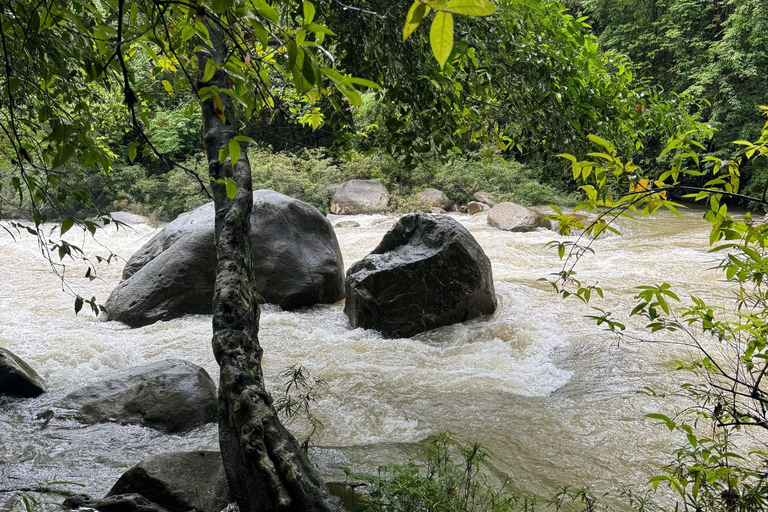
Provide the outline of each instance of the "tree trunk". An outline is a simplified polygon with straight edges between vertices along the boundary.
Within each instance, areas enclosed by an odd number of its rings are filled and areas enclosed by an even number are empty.
[[[219,432],[221,451],[232,494],[242,512],[301,511],[337,512],[343,510],[337,499],[332,496],[309,462],[295,439],[280,422],[269,395],[265,390],[261,361],[263,352],[258,340],[259,307],[253,288],[253,273],[251,261],[251,236],[252,186],[250,165],[245,150],[233,166],[229,158],[219,163],[219,150],[237,134],[234,122],[234,108],[230,97],[221,93],[225,122],[221,120],[212,100],[205,101],[202,106],[204,141],[215,204],[215,232],[218,258],[213,305],[213,351],[220,368],[219,397]],[[208,28],[214,48],[208,50],[215,62],[221,62],[225,51],[225,42],[214,23],[209,23]],[[229,79],[225,72],[218,70],[213,78],[204,85],[215,85],[223,89],[229,88]],[[227,197],[225,185],[215,181],[230,178],[238,185],[234,200]],[[204,69],[208,56],[202,53],[198,56],[200,69]]]

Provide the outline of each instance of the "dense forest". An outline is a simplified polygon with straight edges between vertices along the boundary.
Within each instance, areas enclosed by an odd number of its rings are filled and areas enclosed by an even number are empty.
[[[308,458],[311,437],[323,426],[310,409],[321,383],[295,363],[279,377],[287,379],[285,397],[272,398],[262,366],[261,303],[276,304],[287,312],[315,303],[343,307],[352,328],[364,327],[366,307],[376,322],[387,315],[352,294],[351,276],[370,271],[371,259],[419,231],[429,243],[445,240],[451,216],[404,215],[426,209],[416,194],[432,188],[444,192],[457,215],[481,190],[502,205],[551,206],[530,231],[553,228],[559,238],[544,245],[559,256],[561,266],[531,286],[580,304],[572,309],[622,342],[658,342],[663,334],[689,351],[677,368],[689,372],[676,392],[695,404],[672,414],[648,413],[683,444],[648,487],[667,490],[658,507],[648,493],[625,489],[598,497],[587,488],[566,488],[549,498],[512,493],[487,476],[494,473],[481,444],[438,433],[424,443],[426,461],[387,465],[377,474],[346,469],[345,506],[373,511],[588,510],[629,507],[634,510],[755,511],[766,508],[768,403],[764,377],[768,370],[768,290],[768,225],[757,222],[768,206],[768,7],[764,0],[424,0],[390,3],[373,0],[202,0],[198,2],[154,0],[18,0],[1,5],[0,224],[12,240],[31,234],[80,313],[86,303],[96,315],[109,313],[95,296],[88,300],[71,287],[65,259],[84,266],[84,279],[97,280],[97,267],[115,255],[90,257],[84,245],[64,236],[80,229],[86,238],[111,222],[110,212],[131,212],[162,223],[211,203],[211,230],[203,264],[210,289],[197,293],[201,306],[181,314],[213,314],[213,354],[220,371],[218,390],[211,381],[218,439],[230,498],[244,511],[342,511]],[[384,213],[394,218],[379,246],[346,271],[346,281],[317,301],[295,305],[271,299],[260,287],[263,274],[288,274],[248,236],[258,216],[257,189],[269,189],[310,204],[328,238],[309,260],[328,248],[334,273],[345,273],[338,242],[326,215],[341,184],[351,180],[377,180],[391,196]],[[605,304],[601,281],[578,275],[599,241],[622,233],[624,217],[678,209],[701,200],[710,229],[707,249],[725,256],[714,265],[736,296],[734,307],[717,308],[688,290],[682,300],[667,282],[633,287],[631,304]],[[477,266],[444,258],[439,265],[455,266],[452,276],[481,275],[466,308],[419,328],[374,328],[385,339],[411,338],[430,329],[493,314],[498,306],[489,259],[467,229],[452,227]],[[112,296],[182,235],[158,233],[128,264]],[[69,496],[69,506],[166,512],[125,493],[117,502]],[[298,416],[312,428],[301,444],[286,426]],[[419,280],[407,277],[397,293],[411,301]],[[147,322],[119,320],[137,329],[170,317],[162,313]],[[666,393],[645,386],[640,394],[665,399]],[[747,444],[734,440],[744,431],[756,432]],[[360,502],[349,488],[368,486]],[[42,412],[42,432],[55,415]],[[641,334],[631,334],[631,322],[642,322]],[[260,258],[275,268],[255,268]],[[709,342],[726,348],[714,354]]]
[[[243,132],[258,143],[254,148],[254,185],[288,193],[329,211],[328,186],[348,178],[380,179],[395,194],[394,208],[406,209],[411,194],[429,186],[444,190],[456,203],[466,202],[474,191],[484,189],[524,204],[576,204],[568,169],[556,154],[584,151],[589,132],[610,140],[653,174],[660,168],[653,156],[674,131],[715,129],[706,143],[707,153],[724,159],[733,153],[732,141],[754,139],[762,122],[757,107],[763,102],[768,41],[762,28],[766,22],[765,6],[755,2],[644,2],[634,7],[614,2],[586,2],[564,5],[550,1],[503,2],[497,17],[457,19],[457,44],[444,74],[426,48],[426,34],[415,33],[405,45],[395,42],[405,13],[392,6],[385,18],[319,8],[330,26],[341,22],[360,35],[334,42],[340,65],[384,87],[361,95],[359,107],[338,109],[340,99],[332,94],[299,94],[277,83],[273,95],[276,107],[249,118]],[[167,220],[207,200],[190,169],[202,175],[201,120],[194,97],[177,85],[180,72],[172,62],[151,64],[148,56],[135,49],[127,62],[148,106],[139,113],[155,148],[131,160],[125,150],[139,140],[119,88],[95,88],[86,100],[99,105],[100,115],[93,120],[94,144],[105,151],[98,167],[68,160],[74,175],[85,178],[100,208],[125,209]],[[761,192],[767,170],[759,163],[746,168],[742,188],[754,196]],[[13,208],[13,188],[6,182],[2,209]],[[168,162],[182,163],[187,172]]]

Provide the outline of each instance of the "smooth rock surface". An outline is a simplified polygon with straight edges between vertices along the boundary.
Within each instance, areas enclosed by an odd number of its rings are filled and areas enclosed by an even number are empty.
[[[347,272],[345,312],[352,326],[378,330],[386,337],[407,337],[442,326],[493,313],[497,307],[490,261],[472,235],[451,217],[418,213],[402,217],[370,254],[353,265]]]
[[[485,191],[478,191],[473,195],[473,199],[478,202],[486,204],[492,207],[496,205],[499,201],[491,194]]]
[[[47,387],[43,378],[34,371],[27,363],[7,349],[0,347],[0,395],[5,395],[30,398],[37,396],[47,391]]]
[[[108,493],[107,497],[118,495],[137,494],[162,507],[171,510],[195,510],[199,512],[219,512],[230,503],[229,489],[220,451],[196,451],[194,452],[176,452],[157,455],[141,462],[124,473]]]
[[[386,212],[388,205],[390,196],[383,184],[375,180],[352,180],[344,183],[337,189],[333,197],[331,205],[331,212],[335,214],[347,215],[364,214],[372,214]]]
[[[546,220],[546,216],[532,209],[508,202],[504,202],[496,205],[488,212],[488,217],[487,221],[489,225],[506,231],[521,232],[533,231],[541,227],[551,229],[551,224],[549,220]]]
[[[273,191],[260,190],[254,192],[254,209],[251,217],[254,271],[256,290],[267,302],[288,310],[320,303],[333,303],[344,297],[344,266],[337,238],[329,220],[311,205]],[[181,215],[134,254],[123,268],[123,279],[106,301],[106,320],[117,320],[136,327],[189,314],[211,314],[217,256],[214,243],[214,210],[212,202],[191,212]]]
[[[176,359],[168,359],[135,368],[127,373],[118,375],[86,386],[67,395],[56,407],[56,417],[71,417],[85,424],[112,422],[124,425],[131,424],[142,425],[169,432],[186,431],[217,420],[217,387],[204,369],[190,362]]]
[[[415,199],[422,207],[427,209],[432,208],[440,208],[444,210],[449,210],[453,204],[446,194],[439,190],[434,188],[428,188],[416,195]]]

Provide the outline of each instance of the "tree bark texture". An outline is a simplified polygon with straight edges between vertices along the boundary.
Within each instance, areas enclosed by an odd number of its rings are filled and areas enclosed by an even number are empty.
[[[332,496],[294,438],[281,423],[265,388],[261,360],[263,351],[258,341],[259,307],[253,287],[253,274],[251,259],[250,217],[253,203],[250,165],[245,150],[233,166],[229,158],[219,163],[219,150],[238,134],[234,122],[235,110],[229,95],[220,94],[226,121],[221,120],[212,99],[202,103],[204,141],[215,204],[215,229],[218,260],[213,303],[213,351],[220,368],[219,399],[219,432],[221,451],[232,494],[242,512],[314,512],[337,512],[343,510],[337,499]],[[214,48],[209,48],[210,55],[199,53],[199,66],[202,71],[208,58],[221,63],[226,53],[226,42],[216,24],[211,21],[208,26]],[[220,68],[205,86],[229,87],[229,77]],[[227,197],[225,185],[215,181],[230,178],[237,184],[237,194],[232,200]]]

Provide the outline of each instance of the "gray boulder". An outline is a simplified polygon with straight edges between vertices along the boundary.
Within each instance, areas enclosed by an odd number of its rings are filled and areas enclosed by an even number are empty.
[[[492,277],[491,263],[472,235],[451,217],[418,213],[402,217],[370,254],[348,269],[346,282],[347,296],[345,311],[352,326],[378,330],[386,337],[409,337],[421,332],[495,312],[496,300]]]
[[[251,218],[255,290],[267,303],[276,304],[287,310],[320,303],[333,303],[344,297],[344,269],[341,251],[331,223],[314,206],[270,190],[254,191],[254,206]],[[140,326],[189,314],[211,314],[217,257],[214,242],[214,206],[210,203],[191,212],[181,215],[134,254],[123,268],[123,280],[112,292],[105,304],[107,319],[120,321],[132,326]]]
[[[333,197],[331,205],[331,212],[335,214],[349,215],[352,214],[370,214],[386,212],[390,197],[388,192],[384,186],[380,182],[373,180],[352,180],[344,183],[337,189]]]
[[[487,223],[492,226],[505,231],[522,232],[534,231],[541,227],[550,229],[551,225],[550,221],[546,220],[546,216],[532,209],[508,202],[498,203],[488,213]]]
[[[444,210],[450,210],[452,203],[445,193],[435,188],[428,188],[416,195],[416,201],[422,207],[428,210],[431,208],[438,208]]]
[[[489,209],[488,205],[484,203],[476,201],[472,201],[467,204],[466,209],[467,207],[467,212],[473,215]]]
[[[492,207],[496,205],[499,201],[491,194],[485,191],[478,191],[473,195],[473,199],[478,202],[486,204]]]
[[[169,510],[195,510],[199,512],[219,512],[231,502],[227,480],[220,451],[196,451],[169,453],[154,456],[131,468],[123,474],[108,493],[107,497],[129,494],[139,494],[151,502]]]
[[[169,432],[186,431],[217,420],[217,400],[216,385],[204,369],[188,361],[169,359],[134,368],[129,372],[86,386],[68,395],[56,405],[58,417],[71,417],[83,423],[92,424],[112,422],[124,425],[133,424],[142,425]]]
[[[47,391],[47,387],[45,381],[25,362],[20,358],[8,350],[0,347],[0,395],[6,395],[22,397],[35,397]]]

